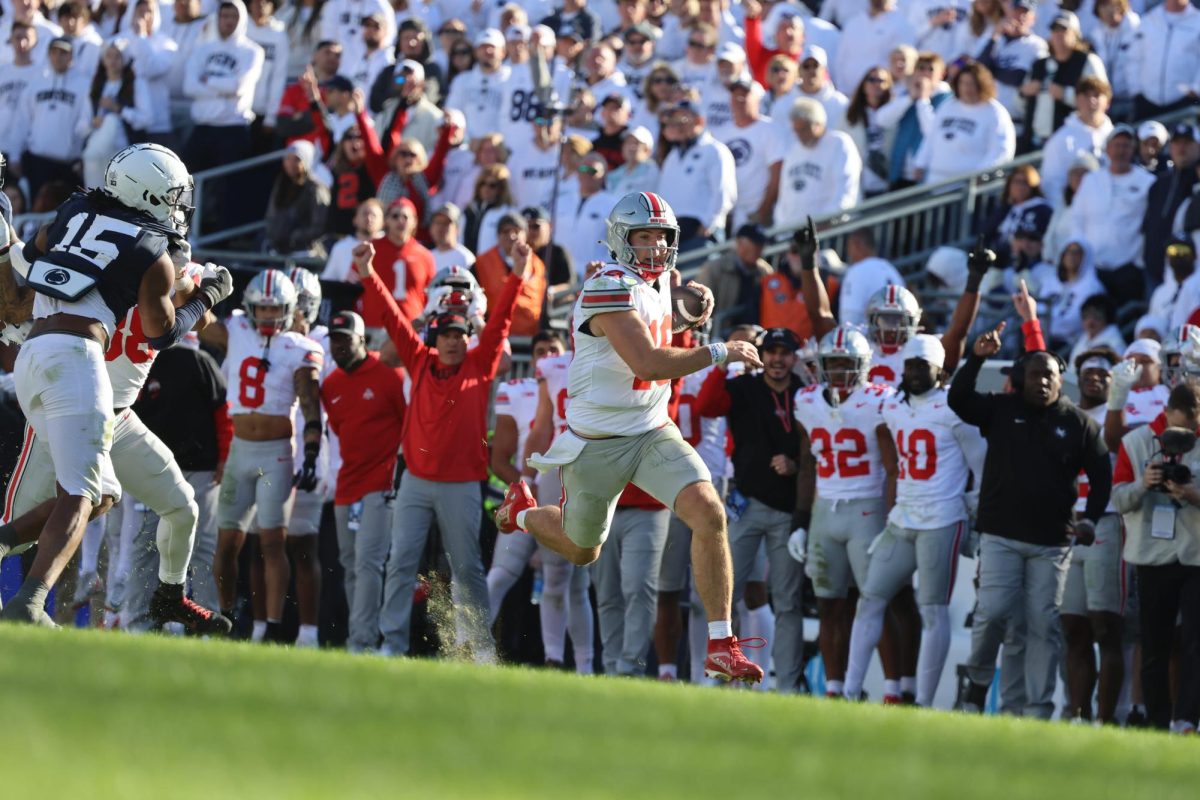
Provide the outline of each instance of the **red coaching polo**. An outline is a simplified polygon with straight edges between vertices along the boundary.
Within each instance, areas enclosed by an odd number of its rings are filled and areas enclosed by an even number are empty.
[[[321,397],[331,428],[338,437],[342,460],[337,479],[335,505],[352,505],[368,493],[390,490],[392,483],[406,409],[402,372],[385,365],[373,353],[369,353],[364,361],[350,373],[339,367],[326,378],[321,387]]]
[[[406,468],[418,477],[430,481],[459,482],[486,480],[488,473],[487,422],[491,391],[506,338],[509,332],[517,296],[523,281],[519,276],[509,274],[498,302],[480,336],[478,345],[467,352],[464,362],[452,371],[440,364],[435,351],[421,341],[380,279],[373,273],[364,282],[364,294],[383,303],[382,320],[412,381],[409,407],[405,418],[403,443]]]

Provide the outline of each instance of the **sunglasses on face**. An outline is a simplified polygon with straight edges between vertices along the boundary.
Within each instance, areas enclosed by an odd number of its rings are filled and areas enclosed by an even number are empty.
[[[879,76],[873,76],[866,78],[865,82],[868,84],[881,84],[885,83],[885,79]]]
[[[704,42],[694,41],[688,40],[688,47],[705,50],[709,50],[714,49],[715,46]]]
[[[651,83],[655,85],[677,85],[678,81],[672,77],[666,76],[657,76],[651,79]]]

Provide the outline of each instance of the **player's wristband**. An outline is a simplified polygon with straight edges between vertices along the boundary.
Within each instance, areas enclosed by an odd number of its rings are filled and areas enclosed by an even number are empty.
[[[728,349],[726,344],[722,342],[708,344],[708,349],[710,354],[712,365],[724,364],[728,356]]]
[[[319,454],[320,450],[320,442],[307,442],[304,446],[304,454],[305,460],[315,460]]]

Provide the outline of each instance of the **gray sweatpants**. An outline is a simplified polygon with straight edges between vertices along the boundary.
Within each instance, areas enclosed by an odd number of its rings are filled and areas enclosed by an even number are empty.
[[[489,605],[479,537],[482,502],[480,484],[476,482],[436,482],[423,479],[405,471],[394,506],[391,533],[390,555],[387,565],[380,625],[385,651],[396,656],[408,653],[413,593],[421,557],[432,525],[437,522],[449,562],[455,587],[454,602],[463,604],[455,616],[459,625],[468,624],[472,630],[458,632],[460,641],[464,635],[474,643],[477,657],[487,656],[481,650],[494,652],[488,631]]]
[[[730,541],[734,573],[733,599],[735,604],[742,598],[746,583],[750,578],[760,546],[765,542],[768,562],[768,585],[775,618],[775,627],[772,657],[776,674],[776,689],[781,692],[794,692],[803,668],[803,613],[802,609],[803,567],[788,552],[787,545],[791,530],[791,514],[771,508],[751,498],[741,517],[730,527]]]
[[[183,472],[184,477],[193,490],[198,509],[197,526],[189,569],[191,596],[198,604],[212,611],[218,611],[220,606],[213,572],[217,535],[216,521],[219,485],[213,483],[214,471]],[[125,577],[121,611],[122,627],[132,630],[146,630],[150,628],[149,602],[157,586],[159,555],[157,544],[158,515],[147,509],[135,534],[128,555],[128,571]]]
[[[349,626],[347,647],[352,653],[375,649],[379,639],[381,606],[383,601],[385,571],[391,539],[392,508],[385,498],[385,491],[368,493],[362,499],[362,513],[357,530],[350,530],[351,505],[336,505],[335,512],[340,560],[344,575],[344,589],[349,611]]]
[[[969,677],[975,684],[990,684],[994,676],[999,643],[1004,639],[1006,627],[1017,609],[1023,609],[1025,617],[1025,648],[1024,673],[1027,699],[1024,715],[1048,720],[1054,711],[1053,701],[1061,643],[1059,610],[1070,559],[1070,548],[1040,546],[984,533],[981,537],[980,562],[980,584],[972,634],[972,650],[967,663]]]
[[[612,521],[609,535],[597,561],[591,568],[596,592],[605,673],[623,675],[645,675],[646,659],[655,625],[660,567],[670,519],[670,511],[618,507]]]

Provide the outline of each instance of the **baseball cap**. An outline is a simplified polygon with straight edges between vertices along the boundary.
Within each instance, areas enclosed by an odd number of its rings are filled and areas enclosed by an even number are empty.
[[[737,89],[753,90],[754,81],[749,71],[743,70],[731,79],[728,85],[730,91]]]
[[[631,35],[635,34],[640,35],[655,42],[661,38],[662,34],[661,29],[646,21],[642,21],[626,29],[623,35],[627,38]]]
[[[508,41],[528,41],[531,33],[531,28],[526,25],[510,25],[505,32],[505,36]]]
[[[311,170],[313,164],[316,156],[314,144],[307,140],[300,139],[293,142],[287,146],[286,152],[297,156],[307,170]]]
[[[461,211],[457,205],[453,203],[447,203],[432,211],[431,218],[439,215],[447,217],[451,223],[458,224],[461,219]]]
[[[1186,139],[1193,142],[1200,141],[1200,137],[1195,126],[1187,123],[1178,123],[1171,128],[1171,139]]]
[[[1156,138],[1159,142],[1164,143],[1168,140],[1168,132],[1165,126],[1161,123],[1155,120],[1151,120],[1141,124],[1137,130],[1138,140],[1145,140],[1151,138]]]
[[[407,208],[415,216],[417,213],[416,207],[414,203],[410,198],[403,196],[396,198],[390,202],[387,208],[390,210],[399,207]]]
[[[734,238],[745,238],[751,241],[757,245],[762,246],[767,243],[768,238],[762,226],[756,224],[748,223],[738,228]]]
[[[1128,358],[1135,355],[1143,355],[1158,361],[1160,357],[1161,344],[1151,339],[1142,338],[1136,340],[1127,346],[1123,354],[1123,358]]]
[[[502,48],[505,44],[505,38],[501,32],[494,28],[488,28],[481,31],[475,38],[473,43],[475,47],[479,47],[487,45],[491,45]]]
[[[943,368],[945,360],[945,350],[939,338],[929,334],[918,334],[909,338],[900,352],[902,360],[915,359],[921,359],[939,369]]]
[[[452,313],[444,313],[437,316],[434,320],[432,327],[435,335],[451,330],[458,330],[463,332],[464,334],[469,335],[471,330],[470,324],[466,318],[460,314]]]
[[[1143,331],[1148,330],[1154,331],[1161,340],[1167,336],[1168,323],[1161,317],[1154,314],[1145,314],[1137,320],[1133,329],[1135,335]]]
[[[333,315],[330,321],[328,330],[331,334],[336,333],[350,334],[362,337],[365,336],[365,325],[362,317],[352,311],[342,311]]]
[[[1087,152],[1082,152],[1076,155],[1069,168],[1069,171],[1077,169],[1083,169],[1089,172],[1093,172],[1099,170],[1100,166],[1099,160],[1092,154]]]
[[[319,84],[321,89],[331,89],[340,91],[351,92],[354,90],[354,84],[348,77],[341,75],[336,75]]]
[[[526,231],[528,227],[525,217],[514,211],[508,211],[500,216],[497,221],[496,228],[498,231],[508,226],[513,226]]]
[[[557,39],[565,39],[569,38],[582,41],[586,38],[572,21],[565,21],[560,24],[557,34]]]
[[[617,93],[612,93],[604,97],[604,98],[600,105],[602,107],[612,104],[617,104],[619,107],[630,108],[631,106],[630,100],[624,95]]]
[[[423,65],[416,61],[409,59],[402,60],[398,67],[398,72],[409,72],[414,81],[423,81],[425,78],[425,71]]]
[[[784,347],[793,352],[799,349],[800,344],[796,336],[790,329],[784,328],[771,328],[764,333],[759,346],[759,351],[765,351],[774,347]]]
[[[1114,126],[1107,138],[1106,142],[1110,142],[1117,137],[1123,135],[1128,136],[1136,140],[1137,138],[1135,130],[1129,125],[1123,123]]]
[[[1051,29],[1058,27],[1073,31],[1077,34],[1081,34],[1081,27],[1078,17],[1072,12],[1064,10],[1060,10],[1051,23]]]
[[[801,64],[809,60],[813,60],[822,66],[828,66],[828,57],[826,51],[822,48],[818,46],[809,44],[805,46],[798,61]]]
[[[719,48],[716,61],[746,62],[746,52],[741,46],[733,42],[727,42]]]
[[[639,142],[649,147],[654,147],[654,138],[648,128],[641,125],[628,129],[625,134],[625,138],[633,137]]]
[[[549,222],[549,217],[548,211],[543,206],[529,206],[521,209],[521,215],[529,222]]]
[[[1040,208],[1031,208],[1021,215],[1013,235],[1017,237],[1041,241],[1048,227],[1049,221],[1049,215],[1039,212]]]
[[[74,47],[72,39],[68,37],[61,36],[55,38],[50,41],[48,47],[51,49],[57,49],[62,50],[68,53],[73,53]]]

